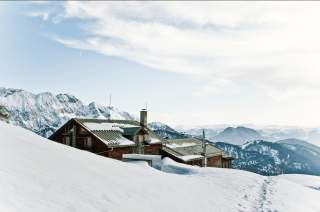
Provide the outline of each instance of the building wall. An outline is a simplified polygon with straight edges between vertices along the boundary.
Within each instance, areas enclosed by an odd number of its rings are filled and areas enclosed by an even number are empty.
[[[108,151],[104,153],[100,154],[103,156],[119,160],[122,160],[122,155],[125,154],[129,154],[133,153],[133,147],[118,147],[116,148],[115,148],[111,149],[113,148],[108,149]]]
[[[218,155],[208,158],[207,159],[207,166],[210,167],[222,167],[222,155]]]
[[[153,144],[149,145],[145,145],[144,148],[144,154],[157,155],[161,154],[160,153],[160,149],[162,145],[163,144]]]
[[[232,160],[230,159],[222,159],[222,167],[225,168],[232,168]]]
[[[202,167],[202,159],[198,159],[196,160],[191,161],[187,162],[186,163],[186,164],[199,166]]]

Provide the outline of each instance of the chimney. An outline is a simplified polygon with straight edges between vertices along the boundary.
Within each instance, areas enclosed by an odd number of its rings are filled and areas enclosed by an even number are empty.
[[[142,109],[140,112],[140,125],[146,127],[147,127],[147,110],[146,109]]]

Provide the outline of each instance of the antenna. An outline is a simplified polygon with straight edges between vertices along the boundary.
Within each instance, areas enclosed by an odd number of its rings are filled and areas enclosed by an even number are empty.
[[[112,94],[110,94],[109,97],[109,108],[111,108],[112,102]]]
[[[111,115],[112,111],[111,110],[112,100],[112,96],[113,95],[109,94],[109,106],[108,107],[109,111],[109,115],[107,119],[110,120],[111,119]]]
[[[146,101],[145,106],[146,111],[147,110],[147,106],[148,106]]]

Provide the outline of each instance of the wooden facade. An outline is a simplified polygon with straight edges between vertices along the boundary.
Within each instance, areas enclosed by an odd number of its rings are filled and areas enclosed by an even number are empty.
[[[96,154],[107,157],[119,160],[122,160],[122,155],[125,154],[139,153],[146,154],[156,155],[160,154],[160,150],[162,145],[161,143],[149,144],[142,141],[141,152],[138,151],[137,148],[140,137],[144,138],[149,132],[142,127],[140,128],[143,130],[138,130],[136,135],[123,136],[127,138],[125,139],[132,140],[136,145],[126,145],[118,146],[114,145],[110,146],[103,142],[101,138],[84,126],[76,119],[72,119],[55,132],[55,133],[49,137],[49,139],[59,143],[67,145],[83,150],[89,151]],[[136,127],[139,128],[139,126]]]

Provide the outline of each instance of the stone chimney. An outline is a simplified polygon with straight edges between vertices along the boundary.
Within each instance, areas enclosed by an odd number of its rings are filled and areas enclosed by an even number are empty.
[[[147,110],[146,109],[142,109],[140,112],[140,125],[146,127],[147,127]]]

